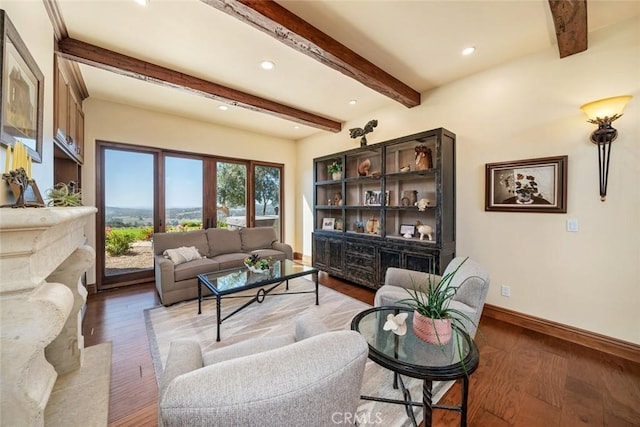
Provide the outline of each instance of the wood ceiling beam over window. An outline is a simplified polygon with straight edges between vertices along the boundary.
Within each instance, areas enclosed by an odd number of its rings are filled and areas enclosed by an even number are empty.
[[[312,127],[336,133],[341,131],[342,126],[339,122],[234,89],[128,56],[75,39],[67,37],[59,41],[57,45],[57,55],[63,58],[126,76],[181,90],[258,112],[265,113]]]
[[[562,58],[587,50],[588,45],[587,10],[586,0],[574,0],[570,1],[564,0],[549,0],[549,3],[554,22],[560,58]]]
[[[420,105],[420,93],[410,87],[310,24],[273,1],[269,0],[202,0],[203,2],[240,20],[260,30],[287,45],[309,56],[325,65],[350,77],[370,88],[410,108]]]

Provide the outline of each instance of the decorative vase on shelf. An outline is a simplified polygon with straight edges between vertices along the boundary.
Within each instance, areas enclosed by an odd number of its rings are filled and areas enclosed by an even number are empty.
[[[332,175],[332,179],[335,180],[341,180],[342,178],[342,172],[340,171],[338,172],[333,172]]]
[[[416,204],[417,200],[418,191],[416,190],[406,190],[402,192],[402,196],[400,201],[402,206],[408,207],[409,206],[413,206]]]
[[[451,319],[433,319],[425,316],[414,310],[413,315],[413,331],[418,338],[428,343],[437,345],[442,344],[446,344],[450,341],[452,334]]]

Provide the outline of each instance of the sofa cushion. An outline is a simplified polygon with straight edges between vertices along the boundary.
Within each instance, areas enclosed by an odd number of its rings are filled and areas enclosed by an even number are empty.
[[[198,274],[202,274],[217,271],[220,269],[219,263],[214,260],[204,258],[177,265],[174,267],[174,279],[176,282],[189,279],[195,278]]]
[[[190,261],[203,258],[203,257],[200,253],[193,245],[189,247],[181,247],[173,249],[168,249],[163,252],[163,256],[168,259],[170,259],[173,263],[177,265]]]
[[[286,254],[280,251],[272,249],[260,249],[252,251],[251,250],[251,254],[258,254],[261,260],[262,259],[267,259],[270,257],[275,260],[285,260],[286,258]]]
[[[234,268],[235,267],[240,267],[244,265],[244,260],[248,255],[248,254],[236,252],[237,253],[222,254],[211,258],[215,261],[219,263],[219,267],[221,270]]]
[[[242,252],[250,252],[259,249],[270,249],[273,242],[277,241],[277,236],[273,227],[256,227],[254,228],[244,228],[240,230],[240,233],[242,245]]]
[[[240,234],[239,230],[235,230],[215,228],[209,228],[206,232],[206,236],[208,240],[209,250],[209,256],[214,257],[221,254],[236,253],[242,252],[242,248]]]
[[[209,248],[206,235],[204,230],[192,230],[194,231],[165,233],[154,233],[153,238],[153,248],[155,256],[163,254],[165,250],[174,248],[195,246],[202,255],[207,256],[209,253]]]

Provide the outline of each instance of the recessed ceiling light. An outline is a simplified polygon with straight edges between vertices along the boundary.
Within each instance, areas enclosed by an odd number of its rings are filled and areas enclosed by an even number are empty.
[[[137,3],[143,6],[144,6],[148,5],[150,0],[133,0]]]
[[[261,68],[265,70],[270,70],[274,69],[275,65],[272,61],[265,60],[260,63]]]
[[[300,129],[300,126],[296,125],[294,125],[293,128],[297,130],[298,129]]]
[[[229,109],[229,107],[225,105],[220,105],[218,108],[221,110],[225,111]]]
[[[474,53],[476,48],[472,46],[473,47],[467,47],[462,50],[462,55],[463,55],[467,56],[472,54],[473,53]]]
[[[348,101],[349,105],[353,105],[357,104],[357,100],[353,99]]]

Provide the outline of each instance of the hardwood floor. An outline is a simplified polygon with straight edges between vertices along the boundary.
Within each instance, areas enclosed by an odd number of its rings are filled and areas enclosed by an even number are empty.
[[[476,339],[480,350],[480,367],[471,377],[468,422],[468,426],[504,426],[543,427],[600,426],[621,427],[640,426],[640,365],[632,362],[483,316]],[[159,301],[153,284],[145,284],[89,295],[83,328],[86,346],[109,341],[113,342],[113,352],[109,418],[109,426],[155,426],[157,422],[156,405],[158,392],[147,340],[143,310],[158,305]],[[320,283],[373,305],[373,291],[321,274]],[[459,426],[459,416],[455,412],[434,410],[434,426]],[[440,403],[457,404],[460,398],[460,390],[456,384]]]

